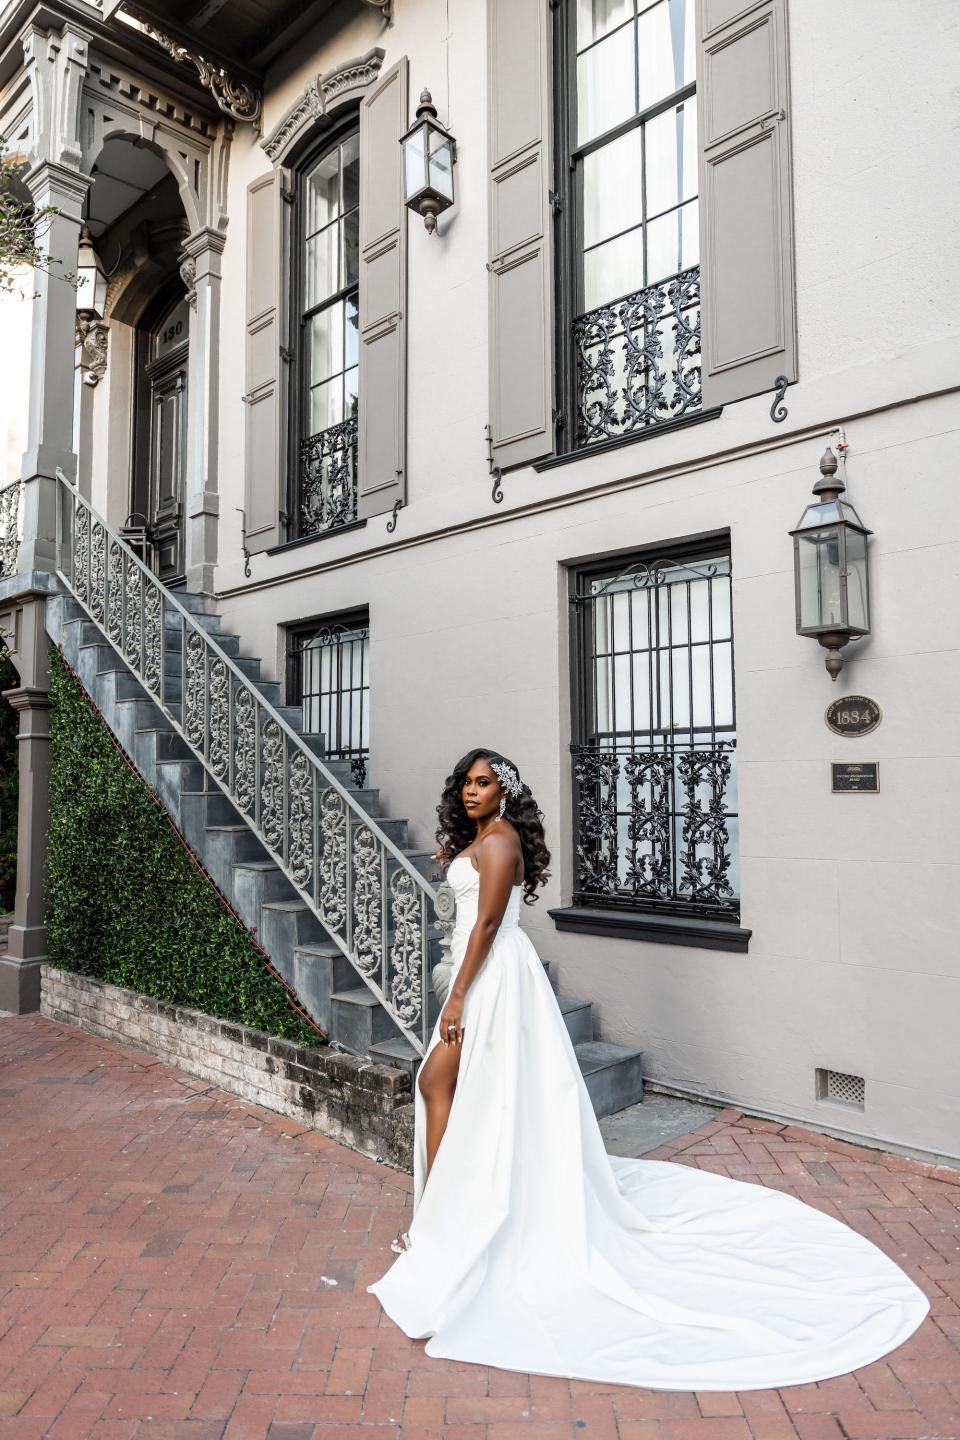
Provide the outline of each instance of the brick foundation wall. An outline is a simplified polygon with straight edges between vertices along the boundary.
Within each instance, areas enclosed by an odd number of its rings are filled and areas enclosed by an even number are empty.
[[[405,1072],[324,1047],[312,1050],[239,1024],[217,1019],[196,1011],[44,964],[41,968],[41,1013],[48,1018],[144,1049],[161,1060],[204,1079],[233,1094],[296,1119],[369,1156],[380,1158],[408,1171],[412,1171],[413,1109],[410,1078]]]

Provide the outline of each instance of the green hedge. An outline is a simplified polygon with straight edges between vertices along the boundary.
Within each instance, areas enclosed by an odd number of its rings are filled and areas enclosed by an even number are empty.
[[[16,883],[17,826],[18,794],[17,716],[12,706],[0,696],[0,914],[13,911]],[[2,635],[0,635],[0,692],[19,686],[19,676],[9,656],[3,649]]]
[[[309,1045],[324,1043],[322,1037],[292,1008],[290,992],[266,967],[265,956],[191,856],[150,790],[128,761],[59,652],[51,648],[51,782],[48,852],[48,955],[54,965]]]

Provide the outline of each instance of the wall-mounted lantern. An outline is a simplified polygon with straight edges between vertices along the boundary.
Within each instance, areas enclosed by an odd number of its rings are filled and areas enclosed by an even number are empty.
[[[864,526],[853,506],[841,498],[846,487],[837,476],[838,459],[829,446],[820,461],[821,478],[813,488],[818,501],[808,506],[793,532],[796,597],[796,633],[816,639],[828,651],[824,664],[833,681],[843,668],[842,646],[870,632],[867,537],[873,533]]]
[[[107,277],[97,256],[89,228],[84,224],[81,233],[78,254],[77,274],[78,280],[76,306],[77,311],[88,319],[102,319],[106,299]]]
[[[437,114],[429,90],[423,89],[414,123],[399,141],[403,150],[404,202],[407,207],[422,215],[428,233],[436,231],[437,215],[454,203],[453,167],[456,162],[456,140],[437,120]]]

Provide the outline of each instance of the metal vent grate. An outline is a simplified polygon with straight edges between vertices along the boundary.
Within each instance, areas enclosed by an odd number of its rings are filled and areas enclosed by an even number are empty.
[[[861,1110],[865,1109],[865,1083],[863,1077],[825,1069],[816,1069],[816,1089],[817,1099],[839,1104]]]

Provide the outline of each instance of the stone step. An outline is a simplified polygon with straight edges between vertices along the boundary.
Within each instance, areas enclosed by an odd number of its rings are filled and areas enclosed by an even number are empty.
[[[240,636],[234,633],[218,631],[213,637],[218,647],[232,658],[238,657],[240,652]],[[164,639],[164,648],[166,652],[177,654],[178,660],[182,653],[182,631],[179,624],[172,626],[168,624],[165,628]]]
[[[190,848],[198,856],[218,887],[225,895],[230,896],[234,868],[238,862],[266,858],[266,851],[248,826],[242,824],[205,826],[202,842],[193,838],[184,831],[192,828],[190,814],[186,813],[186,827],[181,830]]]
[[[221,619],[219,615],[203,613],[191,613],[191,619],[197,627],[218,638],[221,625]],[[169,631],[181,631],[183,626],[183,620],[180,614],[171,606],[164,605],[164,626]]]
[[[270,859],[240,860],[233,867],[232,895],[234,907],[247,927],[259,929],[261,921],[261,906],[267,902],[293,898],[294,893],[290,883],[278,865]]]
[[[295,946],[294,957],[294,987],[307,1009],[321,1027],[330,1035],[332,1024],[332,998],[335,993],[349,989],[356,983],[357,973],[354,966],[331,940]]]
[[[258,939],[288,983],[293,984],[295,975],[294,952],[298,947],[329,940],[320,921],[303,901],[297,900],[266,901],[262,906]]]
[[[335,992],[331,997],[331,1021],[329,1029],[330,1038],[355,1055],[367,1055],[375,1042],[398,1036],[397,1027],[387,1012],[370,990],[362,986]]]
[[[380,1063],[390,1064],[407,1072],[413,1081],[422,1062],[419,1054],[403,1034],[372,1043],[369,1050],[370,1058]]]
[[[642,1054],[640,1050],[603,1041],[589,1041],[575,1045],[574,1049],[597,1117],[601,1118],[643,1100],[642,1066]]]
[[[592,1003],[565,995],[558,995],[557,1000],[565,1025],[571,1040],[575,1047],[580,1043],[593,1041]]]
[[[168,593],[184,608],[193,614],[218,614],[220,604],[213,597],[199,594],[177,586],[167,586]]]

